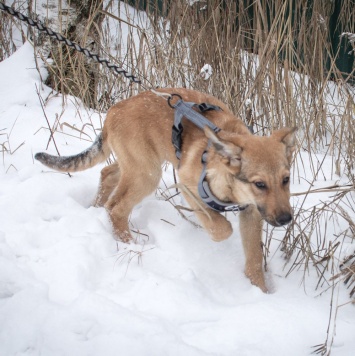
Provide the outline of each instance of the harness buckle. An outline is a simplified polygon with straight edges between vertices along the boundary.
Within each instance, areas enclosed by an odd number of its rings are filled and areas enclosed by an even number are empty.
[[[181,155],[182,139],[182,137],[183,127],[181,123],[177,126],[173,125],[172,128],[172,141],[173,145],[175,148],[175,153],[177,158],[180,159]]]
[[[222,109],[218,106],[210,104],[203,102],[204,103],[196,104],[195,103],[195,107],[202,113],[206,112],[207,111],[211,111],[213,110],[218,111],[222,111]]]
[[[245,210],[247,206],[241,205],[243,206],[237,205],[230,205],[232,206],[228,206],[224,207],[224,211],[227,212],[237,212]]]

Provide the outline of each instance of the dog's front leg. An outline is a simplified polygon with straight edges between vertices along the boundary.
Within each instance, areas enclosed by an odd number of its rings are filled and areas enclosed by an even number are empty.
[[[195,211],[195,213],[198,218],[203,226],[210,235],[213,241],[219,242],[224,240],[230,237],[233,231],[231,223],[221,214],[210,209],[207,209],[207,213],[200,211]]]
[[[267,293],[268,291],[265,281],[263,270],[263,256],[261,243],[263,222],[260,214],[255,206],[249,205],[246,209],[240,212],[240,229],[246,261],[245,264],[245,274],[250,279],[251,283],[259,287],[263,292]]]
[[[205,205],[201,200],[196,198],[192,198],[189,194],[183,193],[184,197],[192,209],[193,209],[196,216],[202,225],[205,230],[209,233],[213,241],[219,242],[229,238],[233,231],[231,224],[223,215],[206,207],[202,208],[200,207]]]

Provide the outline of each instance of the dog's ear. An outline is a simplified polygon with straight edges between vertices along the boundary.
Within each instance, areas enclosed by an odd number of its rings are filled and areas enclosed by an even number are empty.
[[[212,130],[206,126],[204,129],[205,134],[209,139],[217,154],[223,157],[227,163],[234,167],[239,167],[241,163],[241,156],[242,148],[226,140],[222,139]]]
[[[286,153],[288,161],[291,162],[293,154],[296,148],[296,136],[295,134],[297,130],[297,126],[292,128],[283,128],[274,132],[272,135],[272,137],[280,141],[286,145]]]

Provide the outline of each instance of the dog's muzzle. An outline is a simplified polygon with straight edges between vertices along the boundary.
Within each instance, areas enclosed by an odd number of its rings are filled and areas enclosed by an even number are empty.
[[[290,223],[292,220],[292,215],[289,213],[284,213],[280,215],[276,218],[276,223],[280,226],[286,225]]]

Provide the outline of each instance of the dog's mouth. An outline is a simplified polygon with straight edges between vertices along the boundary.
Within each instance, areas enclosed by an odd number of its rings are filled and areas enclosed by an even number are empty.
[[[266,215],[265,213],[265,209],[258,207],[258,209],[264,220],[269,224],[276,227],[287,225],[293,220],[293,216],[292,212],[286,211],[281,213],[274,217],[275,216]]]

